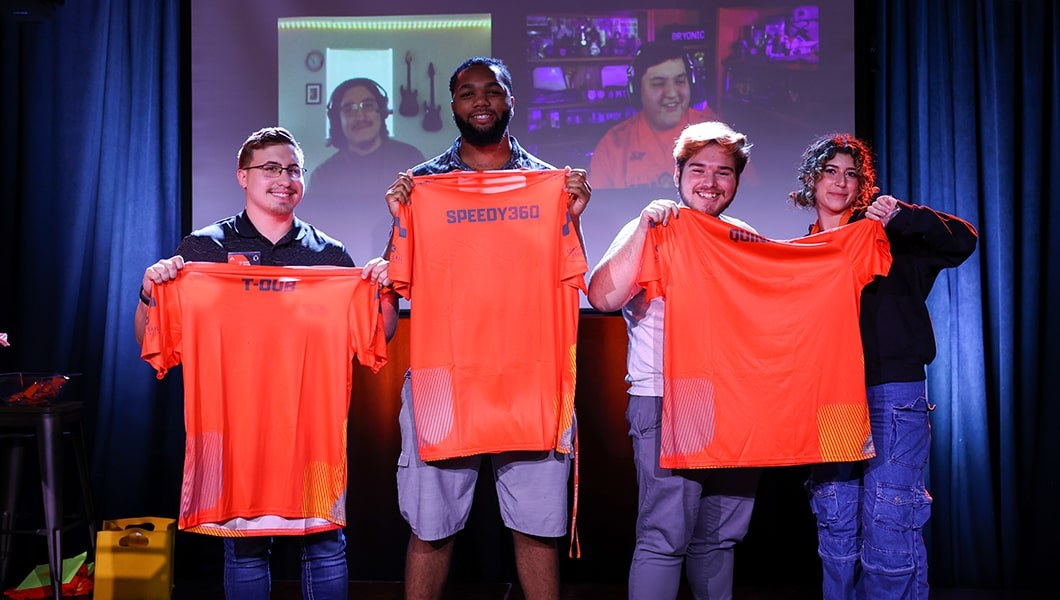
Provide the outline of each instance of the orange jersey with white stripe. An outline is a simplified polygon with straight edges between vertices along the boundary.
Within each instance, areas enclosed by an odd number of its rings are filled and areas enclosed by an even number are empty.
[[[773,241],[685,207],[678,218],[652,228],[644,248],[640,280],[650,297],[665,296],[663,416],[660,465],[665,468],[689,468],[787,465],[860,460],[874,456],[866,399],[863,356],[858,320],[861,288],[877,275],[886,275],[891,263],[888,240],[880,223],[868,220],[797,240]]]
[[[376,371],[386,363],[386,349],[377,286],[360,279],[360,268],[326,267],[270,267],[191,262],[170,282],[155,287],[141,356],[156,369],[160,379],[173,367],[182,362],[185,396],[186,450],[179,522],[180,529],[222,536],[307,534],[344,527],[347,474],[346,423],[352,386],[352,360],[355,353],[360,363]]]
[[[411,301],[411,376],[414,419],[420,456],[423,461],[513,450],[571,450],[579,289],[584,290],[587,267],[574,224],[568,218],[564,170],[521,171],[461,172],[415,177],[411,203],[400,208],[392,236],[389,274],[399,292]]]

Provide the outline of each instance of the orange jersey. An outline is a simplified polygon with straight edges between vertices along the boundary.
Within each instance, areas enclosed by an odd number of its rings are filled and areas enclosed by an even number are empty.
[[[346,458],[346,423],[352,386],[352,356],[376,372],[387,360],[377,287],[361,279],[359,268],[327,267],[270,267],[191,262],[170,283],[156,286],[142,348],[142,357],[156,369],[160,380],[172,366],[184,363],[186,450],[179,522],[180,529],[222,536],[309,534],[345,526]]]
[[[690,124],[708,121],[719,121],[718,116],[709,109],[702,111],[688,108],[680,122],[673,128],[663,131],[653,129],[642,111],[609,129],[598,143],[591,158],[589,172],[589,180],[593,186],[601,189],[652,186],[672,188],[674,168],[673,149],[674,143],[684,128]]]
[[[564,170],[537,171],[461,172],[415,177],[412,198],[394,221],[389,273],[397,291],[412,301],[410,361],[414,419],[420,456],[424,461],[512,450],[569,450],[573,410],[579,289],[585,290],[584,277],[587,267],[576,229],[568,217]]]
[[[880,223],[869,220],[789,242],[769,240],[710,216],[683,208],[678,218],[652,228],[644,248],[641,281],[649,297],[665,296],[661,467],[688,468],[787,465],[860,460],[874,456],[866,399],[863,356],[859,327],[859,301],[862,287],[878,275],[886,275],[891,263],[888,240]]]

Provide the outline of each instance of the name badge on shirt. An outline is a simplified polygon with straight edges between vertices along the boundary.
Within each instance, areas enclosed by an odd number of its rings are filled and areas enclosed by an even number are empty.
[[[260,251],[247,251],[245,252],[229,252],[227,263],[232,264],[246,266],[256,265],[257,266],[261,264]]]

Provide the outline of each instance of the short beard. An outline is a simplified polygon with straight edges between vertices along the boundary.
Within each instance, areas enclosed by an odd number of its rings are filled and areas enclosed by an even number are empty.
[[[506,108],[497,121],[488,129],[484,131],[477,129],[468,121],[462,119],[454,113],[453,116],[454,121],[458,128],[464,141],[473,146],[479,147],[491,145],[499,143],[503,138],[507,130],[511,117],[511,108]]]

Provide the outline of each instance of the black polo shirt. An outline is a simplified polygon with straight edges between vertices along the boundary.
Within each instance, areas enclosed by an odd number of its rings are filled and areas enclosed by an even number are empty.
[[[258,232],[244,210],[238,214],[191,233],[180,242],[176,253],[188,261],[215,262],[228,262],[229,253],[258,252],[260,257],[260,264],[264,266],[310,266],[319,265],[351,267],[356,266],[342,243],[320,231],[310,224],[295,218],[291,230],[275,244]]]

